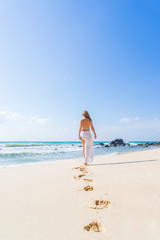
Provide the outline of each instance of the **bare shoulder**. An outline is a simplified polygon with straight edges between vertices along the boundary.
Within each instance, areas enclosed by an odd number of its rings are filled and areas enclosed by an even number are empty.
[[[92,125],[92,121],[88,119],[84,119],[85,121],[85,123],[89,124],[91,126]]]
[[[80,126],[83,122],[83,119],[80,120]]]
[[[92,125],[92,121],[86,118],[85,119],[81,119],[80,122],[80,124],[87,124],[85,123]]]

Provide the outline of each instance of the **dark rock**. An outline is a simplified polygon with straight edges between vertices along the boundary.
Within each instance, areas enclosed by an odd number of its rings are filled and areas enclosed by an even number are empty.
[[[148,142],[140,144],[136,145],[139,147],[143,147],[156,146],[160,146],[160,142],[153,142],[151,143]]]
[[[144,147],[146,147],[150,146],[150,145],[147,141],[145,144],[144,142]]]
[[[150,146],[154,146],[155,143],[150,143]]]
[[[125,146],[126,145],[123,140],[124,139],[116,139],[112,141],[109,143],[109,146],[114,147],[121,146]]]
[[[102,143],[98,143],[102,146],[106,145],[103,143]]]
[[[109,147],[109,145],[105,145],[105,147]]]
[[[137,146],[139,147],[143,147],[143,144],[138,144]]]

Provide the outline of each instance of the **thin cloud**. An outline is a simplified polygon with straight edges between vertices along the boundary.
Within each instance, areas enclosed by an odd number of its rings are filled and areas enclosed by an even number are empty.
[[[5,110],[6,111],[0,111],[0,123],[2,123],[12,120],[16,119],[20,117],[20,114],[16,112],[13,112]]]
[[[140,118],[139,117],[135,117],[134,120],[135,121],[139,121]]]
[[[121,118],[120,121],[120,123],[124,123],[124,124],[132,122],[136,122],[139,121],[140,118],[138,117],[131,118],[125,117],[126,118]]]
[[[120,123],[129,123],[130,122],[130,118],[126,118],[128,117],[120,119]]]
[[[160,120],[157,118],[156,118],[152,121],[157,122]]]
[[[31,124],[39,124],[43,125],[51,121],[53,119],[47,118],[41,118],[37,117],[33,117],[29,119],[28,123]]]

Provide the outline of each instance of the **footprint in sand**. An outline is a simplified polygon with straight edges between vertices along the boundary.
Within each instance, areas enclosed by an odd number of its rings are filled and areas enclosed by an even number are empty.
[[[95,206],[94,207],[90,207],[90,208],[95,209],[101,209],[109,207],[109,206],[111,203],[111,202],[104,200],[95,200],[94,202]]]
[[[92,182],[93,180],[92,179],[88,179],[84,178],[83,180],[88,182]]]
[[[71,169],[77,169],[82,172],[84,173],[88,173],[87,169],[85,167],[81,166],[82,167],[76,167]]]
[[[84,187],[84,190],[87,191],[93,191],[94,190],[93,186],[89,185],[88,185]]]
[[[82,191],[84,189],[86,191],[93,191],[94,190],[93,186],[89,185],[86,186],[82,189],[76,190],[78,191]]]
[[[102,232],[102,227],[101,223],[102,222],[94,221],[84,227],[84,230],[98,232]]]
[[[71,168],[74,170],[79,169],[79,167],[73,167],[75,168]]]
[[[84,173],[88,173],[88,170],[87,172],[86,168],[81,167],[80,169],[79,167],[79,171],[80,171]]]
[[[87,175],[85,174],[80,174],[77,176],[73,176],[73,179],[79,180],[81,178]]]

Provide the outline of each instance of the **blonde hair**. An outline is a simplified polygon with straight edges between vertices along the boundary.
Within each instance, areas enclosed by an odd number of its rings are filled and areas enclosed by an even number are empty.
[[[82,112],[82,115],[91,121],[92,121],[90,116],[88,112],[88,110],[87,112],[86,110]]]

